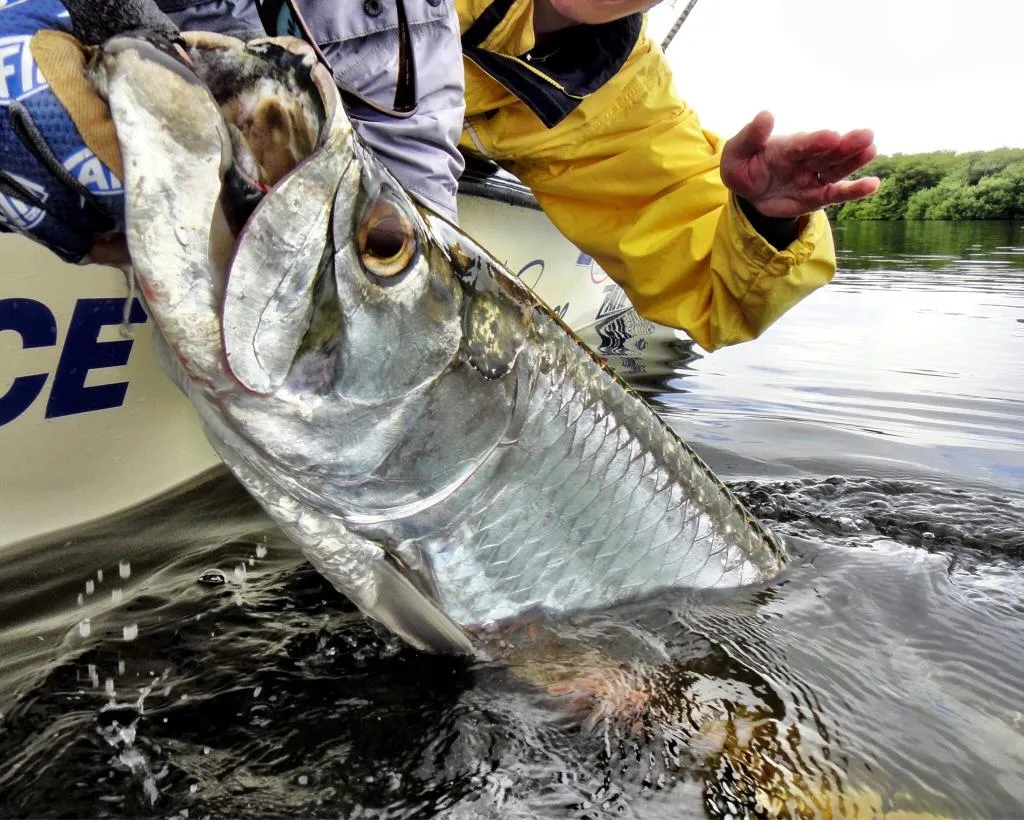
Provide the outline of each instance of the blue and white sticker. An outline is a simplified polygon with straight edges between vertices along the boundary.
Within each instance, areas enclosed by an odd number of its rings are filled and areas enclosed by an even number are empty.
[[[112,196],[123,192],[122,183],[110,169],[106,167],[90,148],[84,147],[67,157],[63,162],[64,167],[73,175],[81,185],[93,194],[99,196]]]
[[[28,204],[17,198],[0,192],[0,222],[18,232],[27,232],[39,224],[46,217],[46,212],[40,208]],[[44,187],[36,183],[14,174],[8,175],[43,202],[47,201],[48,193]]]
[[[0,38],[0,106],[5,106],[14,101],[21,101],[47,88],[47,84],[39,67],[32,57],[29,45],[32,35],[12,35]]]

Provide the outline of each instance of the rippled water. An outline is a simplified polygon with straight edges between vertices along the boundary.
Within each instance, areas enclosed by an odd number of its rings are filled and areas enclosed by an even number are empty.
[[[883,811],[997,817],[1024,815],[1024,370],[1024,225],[868,225],[845,226],[838,233],[842,271],[833,285],[809,298],[758,342],[706,356],[670,334],[607,343],[604,351],[706,457],[755,512],[791,541],[795,559],[779,579],[766,587],[727,593],[675,593],[618,610],[560,622],[533,620],[484,636],[496,661],[474,665],[417,655],[375,630],[310,570],[231,480],[221,476],[121,521],[100,524],[66,541],[6,552],[0,565],[5,604],[0,613],[0,816],[139,816],[634,817],[821,815],[876,816]]]

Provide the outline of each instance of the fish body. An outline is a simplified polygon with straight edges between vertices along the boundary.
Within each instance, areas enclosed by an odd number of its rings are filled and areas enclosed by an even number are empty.
[[[108,43],[93,74],[110,104],[124,158],[129,247],[144,296],[163,339],[162,364],[195,404],[215,449],[237,477],[327,579],[365,612],[420,649],[472,653],[471,628],[537,608],[560,612],[604,607],[668,587],[735,586],[769,579],[784,565],[784,551],[686,444],[511,273],[457,228],[414,202],[354,134],[329,75],[299,41],[219,42],[191,52],[201,81],[145,42],[121,38]],[[315,109],[318,126],[309,154],[278,179],[241,226],[232,228],[231,169],[263,166],[249,113],[281,90],[282,115],[301,126]],[[276,67],[234,94],[210,94],[225,66],[255,59]],[[301,112],[289,108],[297,76],[305,77]]]

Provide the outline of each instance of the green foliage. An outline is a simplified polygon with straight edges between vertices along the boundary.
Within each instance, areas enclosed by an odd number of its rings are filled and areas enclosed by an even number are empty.
[[[926,154],[879,156],[855,176],[878,176],[882,181],[878,192],[872,197],[829,209],[830,216],[838,220],[1007,220],[1024,218],[1024,149],[1001,148],[993,151],[958,154],[951,152],[934,152]]]

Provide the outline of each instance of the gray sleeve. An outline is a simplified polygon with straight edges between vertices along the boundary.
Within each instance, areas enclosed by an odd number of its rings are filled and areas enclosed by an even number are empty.
[[[179,27],[182,31],[205,31],[234,36],[263,31],[255,3],[251,0],[204,0],[200,2],[168,2],[164,0],[163,5],[168,15]]]
[[[408,119],[395,119],[367,111],[358,111],[352,122],[363,141],[372,148],[398,180],[423,203],[454,221],[457,216],[456,200],[457,180],[463,169],[463,159],[458,150],[464,115],[464,81],[458,19],[453,0],[404,0],[415,59],[418,111]],[[396,8],[392,0],[363,0],[359,3],[310,1],[300,5],[301,12],[333,68],[336,80],[384,106],[392,106],[397,80],[398,37]],[[203,30],[235,35],[262,28],[253,0],[209,0],[169,13],[182,30]]]

